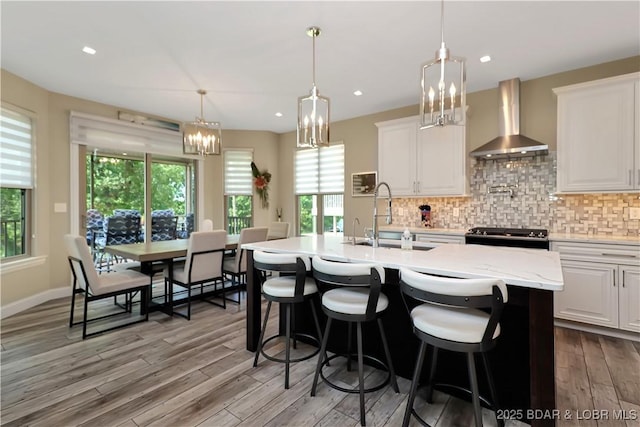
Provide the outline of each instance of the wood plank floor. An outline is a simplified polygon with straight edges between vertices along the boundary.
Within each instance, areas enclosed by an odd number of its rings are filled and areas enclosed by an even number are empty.
[[[260,359],[258,368],[252,368],[253,354],[245,350],[245,305],[228,304],[227,310],[202,302],[193,303],[192,321],[153,312],[148,322],[110,332],[82,341],[80,327],[68,328],[69,299],[48,302],[1,321],[1,408],[0,421],[3,426],[283,426],[359,426],[359,403],[357,395],[349,395],[320,384],[315,398],[309,395],[316,358],[292,365],[290,390],[284,390],[284,365]],[[640,415],[640,344],[557,327],[556,348],[557,404],[561,411],[572,411],[572,420],[560,419],[557,425],[622,426],[640,426],[639,420],[612,420],[612,410]],[[387,387],[366,397],[366,417],[368,426],[400,426],[403,417],[409,385],[409,380],[399,378],[400,394]],[[473,416],[470,404],[436,391],[433,404],[427,405],[419,395],[417,403],[424,418],[435,427],[472,425]],[[353,385],[357,383],[357,376],[339,369],[333,362],[329,372],[334,380]],[[595,410],[610,410],[608,420],[577,420],[579,412],[584,419]],[[496,426],[494,413],[484,410],[484,425]],[[276,341],[268,351],[274,354],[283,350],[283,343]],[[95,312],[112,309],[111,300],[100,304]],[[374,382],[381,373],[367,368],[367,377]],[[277,323],[275,316],[270,321],[269,332],[274,333]],[[524,425],[511,420],[509,426]],[[307,350],[300,344],[298,352]]]

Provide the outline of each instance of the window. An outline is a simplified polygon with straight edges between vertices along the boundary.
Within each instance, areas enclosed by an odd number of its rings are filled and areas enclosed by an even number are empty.
[[[344,184],[344,145],[340,144],[316,149],[300,150],[296,152],[295,167],[295,189],[297,197],[298,211],[298,235],[328,233],[341,234],[343,230],[343,218],[344,210],[343,206]]]
[[[0,117],[0,258],[4,260],[29,255],[29,241],[31,217],[31,211],[30,207],[33,187],[33,166],[32,162],[33,136],[32,117],[2,107]]]
[[[225,206],[225,222],[228,234],[239,234],[241,229],[251,227],[252,225],[252,205],[253,183],[251,167],[251,163],[253,159],[253,152],[249,149],[243,150],[224,150],[224,184]]]

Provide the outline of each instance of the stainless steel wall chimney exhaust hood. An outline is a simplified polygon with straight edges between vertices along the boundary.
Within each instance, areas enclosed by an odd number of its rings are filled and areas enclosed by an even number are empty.
[[[493,159],[532,156],[538,154],[544,154],[548,153],[548,145],[539,142],[520,134],[520,106],[519,102],[520,94],[520,80],[517,78],[499,82],[499,132],[500,136],[481,146],[470,152],[470,156]]]

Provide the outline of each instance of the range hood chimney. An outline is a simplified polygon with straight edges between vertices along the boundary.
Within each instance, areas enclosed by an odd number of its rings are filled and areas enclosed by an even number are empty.
[[[470,152],[470,156],[494,159],[532,156],[538,154],[548,154],[548,145],[539,142],[520,134],[520,81],[518,77],[513,79],[499,82],[499,136]]]

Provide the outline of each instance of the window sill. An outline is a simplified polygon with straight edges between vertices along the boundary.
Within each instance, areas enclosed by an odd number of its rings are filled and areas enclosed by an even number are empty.
[[[14,261],[12,261],[0,264],[0,274],[10,273],[42,265],[46,262],[48,256],[36,256]]]

